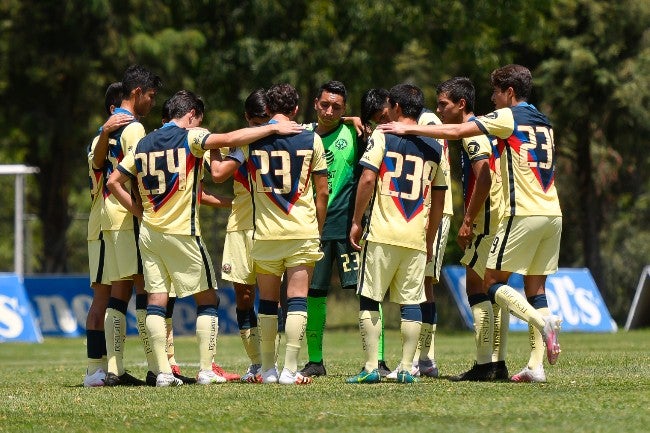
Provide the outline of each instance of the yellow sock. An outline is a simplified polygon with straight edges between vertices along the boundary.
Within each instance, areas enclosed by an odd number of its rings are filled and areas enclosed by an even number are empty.
[[[427,323],[422,323],[417,346],[415,351],[413,360],[426,359],[428,358],[428,354],[430,350],[431,345],[433,336],[433,324]]]
[[[104,367],[102,358],[97,359],[91,358],[87,358],[87,374],[91,375],[93,374]]]
[[[218,329],[218,317],[212,315],[202,314],[197,316],[196,323],[196,332],[199,348],[199,370],[212,370],[212,364],[216,351],[216,345]]]
[[[257,326],[252,328],[240,330],[240,336],[242,340],[243,345],[248,356],[252,364],[261,364],[259,335]]]
[[[378,352],[379,338],[381,331],[381,325],[380,315],[378,311],[361,310],[359,314],[359,324],[363,347],[366,357],[366,361],[364,367],[366,371],[370,372],[378,368]]]
[[[508,309],[502,308],[496,303],[492,305],[494,320],[494,332],[493,341],[492,362],[505,361],[507,352],[507,340],[509,328],[509,320],[510,314]]]
[[[532,325],[541,331],[544,327],[545,324],[543,316],[529,304],[525,297],[511,287],[503,284],[495,293],[495,301],[503,308],[509,309],[514,315]]]
[[[292,373],[297,371],[297,366],[299,353],[303,339],[304,339],[307,320],[307,311],[288,311],[285,323],[286,346],[284,363],[284,367],[290,370]]]
[[[113,308],[107,308],[105,315],[105,331],[107,351],[107,371],[120,376],[124,374],[123,359],[123,354],[126,329],[126,319],[124,314]]]
[[[278,320],[277,315],[272,315],[258,314],[258,326],[260,334],[260,355],[263,372],[275,366],[277,357],[276,354],[276,343]]]
[[[415,351],[419,340],[422,322],[417,321],[403,320],[402,318],[400,327],[402,342],[402,350],[401,369],[410,372],[412,368]]]
[[[168,361],[166,349],[166,333],[165,318],[161,316],[153,314],[148,314],[145,321],[146,327],[149,337],[150,343],[155,359],[155,366],[154,373],[171,373],[171,369]]]
[[[545,348],[545,343],[540,331],[536,328],[530,325],[529,326],[529,339],[531,350],[530,357],[528,363],[528,368],[534,369],[544,362],[543,361],[546,355]],[[549,308],[545,307],[537,310],[542,316],[547,316],[551,314]]]
[[[146,309],[136,309],[136,316],[137,328],[138,332],[144,351],[148,367],[151,372],[156,365],[155,357],[153,354],[146,328]]]
[[[492,305],[488,299],[471,306],[474,319],[476,354],[476,362],[481,365],[492,362],[493,342],[493,333],[494,335],[493,325],[494,319]]]
[[[166,328],[166,349],[168,360],[171,365],[177,365],[177,361],[175,359],[175,353],[174,342],[173,329],[172,318],[165,318]]]

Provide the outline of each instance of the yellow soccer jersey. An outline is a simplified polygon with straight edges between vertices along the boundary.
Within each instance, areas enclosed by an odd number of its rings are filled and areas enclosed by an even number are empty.
[[[302,239],[315,239],[319,238],[316,210],[311,182],[311,174],[327,174],[327,168],[322,141],[318,135],[310,131],[304,131],[299,134],[288,136],[273,135],[257,141],[243,149],[251,183],[254,229],[253,238],[257,240]]]
[[[431,138],[411,135],[398,136],[375,130],[370,138],[365,152],[360,161],[361,166],[377,172],[377,180],[371,204],[371,213],[366,228],[367,234],[366,238],[371,241],[426,251],[425,231],[428,220],[431,196],[430,189],[447,189],[445,174],[447,161],[442,156],[443,150],[439,142]]]
[[[118,130],[110,135],[107,162],[105,169],[105,182],[125,156],[133,153],[138,143],[145,135],[145,131],[143,125],[138,122],[133,122]],[[131,230],[135,227],[133,218],[129,213],[117,200],[110,192],[106,186],[104,186],[104,204],[102,214],[101,224],[102,230]],[[113,114],[124,113],[131,114],[127,111],[118,107]],[[127,189],[131,189],[130,182],[125,185]]]
[[[561,216],[561,209],[554,181],[555,170],[553,130],[548,119],[533,106],[527,103],[521,103],[516,106],[500,109],[486,115],[478,117],[474,121],[485,134],[492,135],[498,138],[497,150],[500,161],[504,206],[504,216],[528,216],[532,215]]]
[[[248,169],[246,163],[241,163],[233,175],[233,191],[234,195],[231,212],[228,221],[226,231],[229,232],[244,230],[249,230],[253,229],[253,209],[251,195],[250,182],[248,174]],[[222,159],[227,159],[230,152],[229,147],[222,149]],[[237,158],[232,158],[238,162],[240,162]]]
[[[473,226],[473,230],[475,234],[482,234],[486,235],[495,233],[503,212],[502,187],[500,172],[500,168],[493,153],[491,140],[485,135],[478,136],[462,139],[462,144],[461,161],[464,197],[464,208],[466,211],[475,188],[476,180],[472,166],[474,162],[487,159],[490,169],[491,181],[490,192],[483,206],[474,221]]]
[[[101,229],[101,216],[103,204],[103,196],[102,191],[104,183],[104,177],[103,168],[97,169],[93,167],[93,157],[96,145],[99,139],[99,135],[92,140],[88,154],[88,165],[89,183],[91,202],[90,215],[89,213],[88,225],[87,240],[99,240]]]
[[[443,211],[443,214],[453,215],[453,201],[451,185],[451,174],[450,169],[445,171],[446,181],[448,188],[445,195],[445,203]],[[418,125],[440,125],[442,123],[435,113],[426,109],[420,114],[418,121]],[[450,167],[449,160],[449,148],[447,140],[441,140],[437,140],[443,148],[443,156],[447,162],[447,167]]]
[[[206,129],[196,128],[188,130],[180,128],[171,122],[149,134],[139,142],[133,154],[127,155],[117,169],[133,178],[137,177],[138,189],[141,196],[144,210],[142,223],[153,230],[170,234],[200,236],[199,212],[203,173],[203,156],[205,152],[203,144],[209,133]]]

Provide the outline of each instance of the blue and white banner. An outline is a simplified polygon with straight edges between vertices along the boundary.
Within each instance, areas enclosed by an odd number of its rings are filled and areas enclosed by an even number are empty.
[[[31,342],[42,342],[42,335],[40,331],[31,306],[28,300],[22,280],[15,274],[0,274],[0,342],[10,341]]]
[[[562,319],[562,331],[601,332],[616,332],[618,328],[611,316],[593,279],[588,269],[584,268],[560,268],[557,273],[548,276],[546,284],[546,293],[549,309]],[[442,271],[444,280],[458,306],[461,315],[467,327],[473,330],[473,317],[467,300],[465,284],[465,268],[461,266],[444,266]],[[510,314],[510,331],[528,331],[527,323]],[[523,293],[523,277],[518,274],[513,274],[508,281],[509,285]]]
[[[93,292],[89,284],[89,276],[41,276],[25,277],[24,283],[27,294],[35,312],[42,334],[46,336],[59,336],[74,337],[85,335],[85,323],[88,311],[92,302]],[[192,297],[176,300],[173,318],[173,328],[176,335],[195,334],[196,312],[196,305]],[[238,332],[235,307],[235,293],[231,287],[220,287],[218,291],[220,302],[218,310],[220,333],[234,333]],[[133,295],[129,303],[127,311],[127,335],[137,335],[135,308],[135,295]]]

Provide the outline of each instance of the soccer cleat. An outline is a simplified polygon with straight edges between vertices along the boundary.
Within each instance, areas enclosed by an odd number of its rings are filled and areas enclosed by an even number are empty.
[[[379,360],[378,365],[378,371],[381,377],[386,377],[391,373],[391,369],[389,368],[384,360]]]
[[[226,378],[216,373],[212,370],[201,370],[198,374],[196,379],[196,383],[200,385],[206,385],[220,383],[224,383],[228,380]]]
[[[490,381],[494,380],[494,376],[493,363],[478,364],[475,362],[471,369],[465,372],[455,376],[451,376],[449,379],[452,381]]]
[[[145,386],[146,382],[136,378],[127,372],[119,376],[110,372],[106,374],[105,382],[105,386]]]
[[[87,372],[84,378],[83,385],[85,387],[95,387],[104,386],[105,382],[106,374],[104,370],[100,369],[89,375]]]
[[[413,370],[417,368],[417,374],[411,374],[414,376],[423,376],[435,378],[439,377],[439,371],[435,360],[425,359],[427,360],[419,360],[418,365],[414,364]]]
[[[400,370],[402,371],[397,372],[396,379],[397,383],[403,383],[405,384],[418,382],[418,379],[412,375],[409,371],[404,370]]]
[[[322,360],[319,362],[315,362],[309,361],[305,366],[300,372],[303,376],[307,377],[320,376],[326,376],[326,371]]]
[[[175,377],[172,373],[162,373],[162,372],[157,375],[156,382],[156,387],[163,387],[182,386],[183,382],[179,379]]]
[[[156,385],[157,379],[157,375],[151,371],[148,371],[146,377],[145,381],[148,387],[149,386],[155,387]]]
[[[172,374],[178,379],[179,379],[185,384],[195,384],[197,383],[196,379],[182,375],[180,369],[181,368],[177,365],[171,365]]]
[[[313,379],[310,377],[303,376],[300,372],[292,372],[285,367],[280,375],[278,382],[283,385],[306,385],[312,383]]]
[[[353,376],[346,379],[346,383],[353,384],[370,384],[379,383],[381,380],[381,376],[377,368],[369,372],[363,367],[359,374]]]
[[[278,381],[278,377],[277,368],[273,367],[265,371],[262,371],[256,378],[257,382],[260,383],[266,384],[271,383],[277,383]]]
[[[505,361],[498,361],[496,362],[492,362],[494,380],[500,381],[509,380],[509,376],[507,367]]]
[[[524,383],[542,383],[546,382],[546,378],[542,363],[537,368],[531,369],[527,366],[518,373],[514,375],[509,379],[513,382]]]
[[[237,373],[226,372],[222,367],[217,364],[213,362],[212,365],[212,371],[218,375],[223,377],[228,381],[236,381],[240,380],[240,375],[236,374]]]
[[[561,326],[561,319],[553,314],[544,318],[545,322],[543,331],[544,339],[546,345],[547,357],[549,364],[553,365],[556,363],[560,353],[561,352],[558,338]]]
[[[261,366],[260,364],[251,364],[248,368],[245,374],[241,377],[241,381],[244,382],[251,383],[255,383],[257,382],[257,378],[260,374]]]

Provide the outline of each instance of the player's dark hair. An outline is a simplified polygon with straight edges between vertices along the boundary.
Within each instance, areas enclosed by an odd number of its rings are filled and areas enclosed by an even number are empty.
[[[170,115],[170,106],[169,108],[171,98],[167,98],[164,102],[162,106],[161,113],[161,120],[163,123],[167,123],[171,120]]]
[[[123,98],[128,98],[133,90],[139,87],[145,92],[151,89],[157,90],[162,87],[162,81],[160,77],[141,65],[133,65],[128,67],[124,74],[122,81],[123,85]]]
[[[252,92],[245,100],[244,107],[246,115],[250,118],[268,118],[269,116],[266,110],[267,110],[266,90],[261,88]]]
[[[528,100],[532,89],[532,75],[529,69],[523,66],[514,64],[510,64],[496,69],[491,73],[490,82],[492,87],[504,91],[509,87],[513,88],[515,96],[518,100]]]
[[[399,84],[390,88],[388,100],[392,108],[398,103],[401,108],[403,116],[416,120],[417,120],[424,106],[424,96],[421,90],[416,86],[409,84]]]
[[[299,99],[299,95],[296,89],[292,85],[285,83],[280,84],[275,84],[268,89],[266,93],[267,106],[271,114],[275,114],[278,113],[286,115],[291,115],[298,104]]]
[[[362,95],[361,102],[361,122],[368,127],[373,116],[383,109],[389,95],[388,90],[381,88],[373,88],[368,90]]]
[[[123,98],[123,87],[122,82],[114,82],[109,85],[106,90],[105,95],[105,109],[109,117],[112,113],[111,110],[111,106],[115,107],[119,107]]]
[[[448,98],[454,103],[457,103],[464,98],[466,106],[465,110],[468,114],[474,111],[475,97],[475,89],[470,79],[465,77],[454,77],[438,85],[436,90],[438,95],[444,94]]]
[[[202,100],[192,92],[187,90],[180,90],[168,100],[169,120],[180,118],[194,109],[196,116],[203,116],[205,108]]]
[[[342,96],[345,104],[347,101],[347,91],[345,86],[341,81],[331,80],[321,85],[317,93],[316,99],[319,99],[324,91],[334,94]]]

